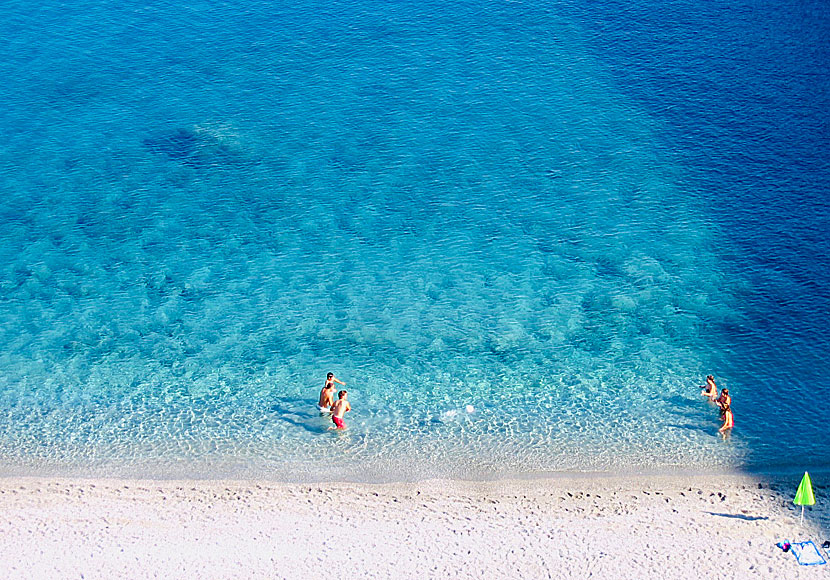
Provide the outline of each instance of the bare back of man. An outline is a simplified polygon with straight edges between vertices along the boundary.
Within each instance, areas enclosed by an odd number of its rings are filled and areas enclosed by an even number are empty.
[[[343,417],[345,413],[351,410],[351,406],[347,399],[347,392],[343,390],[338,393],[338,400],[331,406],[332,420],[337,429],[345,429],[345,424],[343,421]]]
[[[334,402],[334,396],[335,390],[333,386],[327,383],[321,391],[318,406],[321,412],[330,412],[332,406]]]

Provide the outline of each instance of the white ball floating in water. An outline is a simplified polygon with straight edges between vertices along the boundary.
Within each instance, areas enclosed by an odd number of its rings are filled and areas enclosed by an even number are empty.
[[[466,405],[466,409],[467,413],[474,413],[475,409],[472,405]]]

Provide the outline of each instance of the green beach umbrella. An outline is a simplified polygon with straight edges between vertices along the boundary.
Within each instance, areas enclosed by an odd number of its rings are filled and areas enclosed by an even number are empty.
[[[803,526],[803,520],[804,506],[810,505],[811,506],[815,504],[815,498],[811,480],[808,472],[805,471],[805,473],[798,487],[793,503],[802,507],[801,514],[801,523]]]

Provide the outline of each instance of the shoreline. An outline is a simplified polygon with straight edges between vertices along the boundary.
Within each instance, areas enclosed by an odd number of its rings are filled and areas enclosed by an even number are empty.
[[[121,475],[103,475],[97,471],[87,472],[51,472],[47,471],[26,473],[0,472],[0,488],[5,482],[32,480],[76,482],[93,481],[136,481],[167,483],[191,482],[241,484],[296,485],[344,484],[355,485],[402,485],[433,481],[476,483],[496,483],[506,481],[523,481],[592,480],[686,478],[735,478],[748,477],[772,481],[799,480],[805,471],[830,483],[830,467],[811,469],[779,468],[773,469],[719,468],[676,467],[651,470],[638,469],[607,471],[529,471],[514,473],[493,473],[468,477],[456,476],[423,476],[355,479],[351,478],[332,479],[320,478],[303,478],[261,477],[248,475],[234,476],[210,476],[174,474],[148,475],[127,474]]]
[[[364,578],[482,577],[525,578],[685,578],[689,576],[721,578],[814,578],[816,568],[798,566],[794,557],[775,547],[776,542],[814,540],[817,545],[830,538],[830,510],[824,493],[829,487],[814,480],[818,504],[806,512],[804,528],[798,525],[799,510],[791,502],[799,479],[763,479],[749,474],[685,475],[506,479],[490,481],[432,480],[397,483],[287,483],[260,481],[16,478],[0,478],[0,569],[3,578],[255,578],[325,578],[334,573]]]

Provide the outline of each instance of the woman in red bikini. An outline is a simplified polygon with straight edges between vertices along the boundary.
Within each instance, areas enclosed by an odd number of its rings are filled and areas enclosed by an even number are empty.
[[[720,433],[725,435],[726,432],[734,427],[734,419],[730,404],[723,407],[722,417],[724,422],[722,426],[719,430]]]

